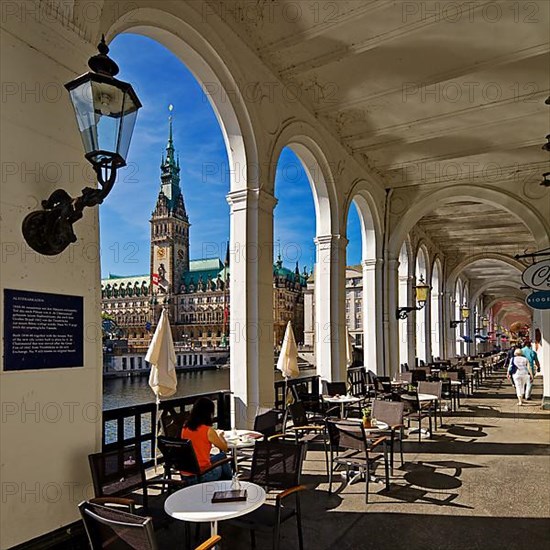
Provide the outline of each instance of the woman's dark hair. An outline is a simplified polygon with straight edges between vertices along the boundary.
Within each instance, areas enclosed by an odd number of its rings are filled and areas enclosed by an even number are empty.
[[[201,397],[194,403],[189,417],[186,423],[186,427],[191,430],[195,430],[202,425],[212,426],[215,407],[213,401],[206,397]]]

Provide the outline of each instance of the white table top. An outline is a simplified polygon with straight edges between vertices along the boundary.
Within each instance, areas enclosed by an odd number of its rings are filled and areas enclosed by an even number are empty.
[[[339,397],[333,396],[323,396],[324,400],[330,403],[352,403],[360,401],[361,398],[353,396],[349,396],[345,395],[347,396],[337,396]]]
[[[238,449],[252,447],[254,446],[256,442],[262,440],[264,436],[259,432],[251,430],[238,429],[236,430],[231,430],[224,432],[224,437],[227,442],[229,448],[233,448]]]
[[[427,401],[433,401],[438,399],[437,395],[420,393],[421,394],[418,394],[418,401],[422,402]],[[417,397],[417,396],[413,395],[402,395],[401,398],[406,400],[415,401],[416,401]]]
[[[364,428],[365,432],[384,431],[389,429],[389,425],[386,423],[382,421],[378,420],[376,420],[375,426],[373,426],[369,428]],[[362,423],[362,419],[356,418],[352,418],[354,419],[347,419],[343,422],[348,422],[346,421],[357,423]]]
[[[227,520],[244,515],[257,509],[266,501],[266,491],[258,485],[248,482],[240,481],[241,489],[247,489],[247,500],[239,502],[211,503],[213,494],[218,491],[227,491],[231,489],[232,480],[221,480],[197,484],[178,490],[166,499],[164,507],[166,513],[175,519],[192,522],[207,522]]]

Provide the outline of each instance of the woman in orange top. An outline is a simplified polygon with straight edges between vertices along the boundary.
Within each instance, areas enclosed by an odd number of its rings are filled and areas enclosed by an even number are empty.
[[[201,397],[194,404],[189,417],[181,432],[182,439],[189,439],[193,446],[201,470],[205,469],[214,463],[225,458],[228,450],[228,446],[223,434],[219,434],[212,426],[215,407],[213,401],[205,397]],[[201,476],[202,481],[215,481],[221,479],[232,479],[232,471],[229,463],[225,463]],[[210,455],[212,446],[217,447],[221,452],[215,455]]]

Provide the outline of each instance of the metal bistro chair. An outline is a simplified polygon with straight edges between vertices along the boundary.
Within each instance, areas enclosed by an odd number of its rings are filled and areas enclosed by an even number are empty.
[[[374,400],[372,408],[372,416],[377,419],[389,425],[389,432],[381,432],[382,435],[389,435],[390,457],[390,467],[391,475],[393,475],[394,461],[394,440],[399,441],[399,446],[401,465],[402,466],[404,462],[403,453],[404,423],[404,402],[393,402],[378,400]]]
[[[292,426],[286,426],[286,421],[283,433],[273,436],[272,440],[276,439],[281,440],[288,439],[289,437],[293,438],[295,442],[304,444],[306,453],[310,444],[320,443],[323,447],[327,472],[329,467],[328,462],[328,454],[327,439],[325,429],[324,419],[314,418],[309,418],[301,402],[297,402],[288,406],[286,419],[292,422]]]
[[[166,477],[171,479],[172,473],[179,473],[183,479],[189,482],[195,481],[200,483],[203,475],[224,464],[232,462],[232,457],[227,457],[212,464],[208,467],[201,470],[191,441],[187,439],[173,438],[162,436],[158,437],[158,447],[163,456]]]
[[[78,505],[88,538],[91,550],[158,550],[159,548],[156,541],[152,524],[152,518],[139,516],[114,508],[108,507],[85,501]],[[217,535],[212,537],[194,550],[211,550],[222,538]]]
[[[148,493],[150,488],[159,489],[163,493],[168,490],[183,488],[185,485],[182,481],[156,477],[151,479],[146,478],[145,470],[140,450],[136,445],[110,451],[91,454],[88,458],[90,466],[96,503],[115,503],[127,506],[131,512],[137,511],[137,505],[141,506],[137,513],[153,516],[160,526],[168,523],[169,519],[164,512],[163,505],[166,495],[153,496]],[[141,490],[141,495],[136,493]]]
[[[434,404],[430,404],[430,409],[434,416],[434,425],[437,430],[437,414],[439,410],[440,426],[444,425],[443,424],[442,411],[441,405],[442,397],[442,381],[431,382],[421,381],[418,385],[418,393],[435,395],[437,399]]]
[[[334,472],[339,466],[344,466],[346,470],[346,477],[349,481],[349,469],[358,469],[365,477],[365,502],[368,503],[368,493],[371,469],[380,458],[384,459],[386,490],[389,490],[389,468],[386,444],[386,436],[381,436],[369,443],[367,439],[365,429],[361,423],[339,420],[326,419],[326,424],[329,437],[330,466],[329,473],[329,494],[332,494],[332,480]],[[371,454],[379,445],[383,445],[383,454]]]
[[[255,530],[265,530],[273,534],[273,550],[279,550],[280,544],[280,525],[295,516],[297,524],[299,549],[303,550],[303,537],[301,519],[300,494],[306,487],[300,484],[302,467],[305,455],[305,444],[276,440],[258,442],[255,446],[249,481],[278,492],[275,496],[275,505],[265,503],[258,509],[246,515],[229,521],[233,525],[250,530],[252,547],[256,546]],[[294,494],[294,507],[287,505],[287,498]]]
[[[181,432],[186,421],[189,416],[189,412],[178,412],[173,409],[166,409],[161,412],[160,419],[162,427],[163,435],[170,437],[177,438],[181,437]]]
[[[283,413],[276,409],[268,409],[268,410],[257,415],[254,420],[254,431],[256,431],[263,434],[266,439],[274,435],[282,433],[283,427]]]

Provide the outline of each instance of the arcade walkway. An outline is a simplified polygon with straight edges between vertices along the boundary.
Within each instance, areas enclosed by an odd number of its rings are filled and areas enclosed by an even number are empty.
[[[390,491],[385,494],[382,484],[370,483],[369,505],[364,505],[364,484],[358,481],[339,494],[328,495],[322,453],[309,451],[303,480],[312,490],[307,493],[303,502],[305,548],[318,550],[405,549],[493,550],[529,548],[533,550],[543,548],[550,537],[550,487],[546,478],[550,459],[550,412],[540,410],[541,378],[537,378],[533,401],[522,407],[517,406],[514,391],[499,372],[490,376],[474,397],[463,401],[460,411],[452,416],[444,416],[445,428],[439,428],[432,440],[426,440],[419,444],[416,439],[405,444],[405,467],[395,470]],[[227,542],[223,547],[233,550],[250,548],[249,534],[221,525],[221,532]],[[298,548],[294,525],[289,521],[284,527],[281,548],[291,549]],[[257,534],[258,549],[271,549],[271,538]],[[177,544],[167,542],[166,548],[178,548]]]

